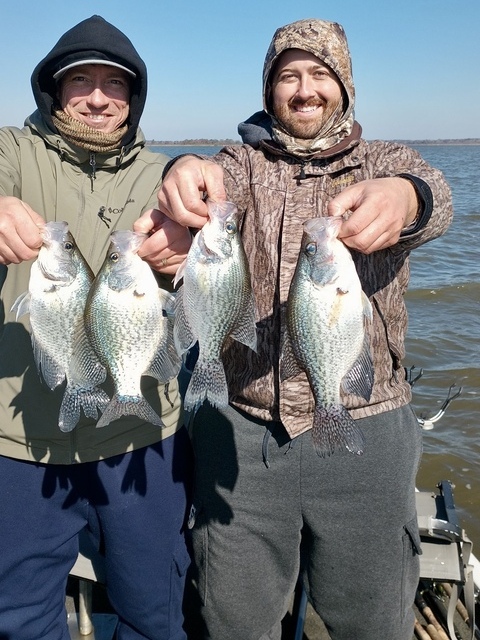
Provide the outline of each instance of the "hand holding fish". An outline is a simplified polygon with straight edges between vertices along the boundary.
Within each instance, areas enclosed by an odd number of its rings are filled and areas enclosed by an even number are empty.
[[[23,261],[33,259],[37,256],[42,244],[41,230],[45,223],[42,217],[38,214],[26,203],[15,197],[3,196],[0,200],[0,264],[8,265],[12,263],[17,264]]]
[[[204,199],[205,192],[212,201],[221,202],[226,201],[226,195],[223,183],[223,169],[213,162],[192,156],[186,156],[177,160],[164,178],[162,187],[158,194],[159,209],[181,225],[200,229],[208,220],[208,212]]]
[[[186,257],[191,245],[192,237],[189,229],[177,223],[157,209],[145,211],[133,225],[134,231],[150,236],[143,242],[137,254],[148,263],[150,267],[159,272],[174,275]]]
[[[329,216],[341,216],[350,210],[351,214],[343,224],[338,236],[349,247],[365,254],[369,254],[396,244],[399,239],[401,231],[415,219],[418,211],[418,202],[416,193],[412,184],[409,180],[399,177],[389,177],[362,181],[347,187],[338,195],[329,202],[327,212]]]

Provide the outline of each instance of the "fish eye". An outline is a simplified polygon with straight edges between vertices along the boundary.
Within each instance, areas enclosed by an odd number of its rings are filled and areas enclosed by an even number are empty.
[[[119,259],[119,254],[116,252],[112,252],[109,257],[110,261],[115,262],[117,262]]]
[[[64,249],[69,252],[73,250],[74,248],[74,244],[70,241],[65,241],[64,244]]]
[[[311,242],[307,244],[305,248],[305,252],[307,256],[313,256],[316,254],[317,250],[317,246],[315,242]]]
[[[225,224],[225,229],[227,233],[227,234],[231,235],[235,234],[237,230],[237,226],[235,222],[233,221],[227,221]]]

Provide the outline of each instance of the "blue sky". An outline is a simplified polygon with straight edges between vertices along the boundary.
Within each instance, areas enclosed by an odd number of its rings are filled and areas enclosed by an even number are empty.
[[[188,138],[238,138],[236,125],[261,107],[261,76],[264,57],[275,28],[295,20],[314,17],[340,22],[344,26],[350,45],[357,96],[356,116],[367,139],[423,139],[480,137],[480,0],[472,0],[250,0],[107,0],[87,7],[81,2],[16,0],[2,3],[0,52],[3,62],[0,73],[3,95],[0,104],[0,125],[22,126],[24,119],[35,108],[29,83],[32,69],[68,28],[97,12],[127,34],[145,61],[149,72],[149,94],[141,124],[147,139],[181,140]]]

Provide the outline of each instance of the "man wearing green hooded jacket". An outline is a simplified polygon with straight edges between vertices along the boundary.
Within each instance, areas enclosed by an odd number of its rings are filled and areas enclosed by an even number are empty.
[[[57,423],[64,386],[51,391],[41,381],[34,363],[27,315],[16,321],[11,309],[16,298],[28,289],[30,269],[42,243],[41,230],[46,221],[66,221],[83,255],[96,274],[105,257],[112,230],[135,228],[142,212],[148,219],[155,204],[166,157],[148,151],[139,124],[147,93],[147,68],[127,36],[99,16],[91,16],[65,33],[32,73],[32,86],[37,108],[21,128],[0,128],[0,271],[2,318],[0,341],[0,511],[0,637],[15,640],[69,640],[65,607],[66,580],[78,554],[78,533],[86,527],[105,556],[106,585],[109,598],[119,618],[115,637],[124,640],[185,640],[181,607],[185,571],[189,561],[183,532],[191,472],[190,442],[184,425],[176,379],[167,386],[145,377],[142,389],[148,401],[161,413],[163,429],[128,415],[98,430],[93,419],[82,417],[73,432],[61,433]],[[178,257],[168,249],[169,220],[157,220],[154,237],[146,240],[139,251],[152,267],[171,274],[190,242],[190,232],[181,233]]]

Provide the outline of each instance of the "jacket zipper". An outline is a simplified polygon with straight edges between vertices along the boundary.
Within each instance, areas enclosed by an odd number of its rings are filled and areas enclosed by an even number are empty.
[[[93,152],[90,153],[90,158],[89,162],[91,169],[90,177],[91,183],[91,190],[93,194],[94,189],[93,184],[94,186],[94,181],[96,178],[96,154]]]

